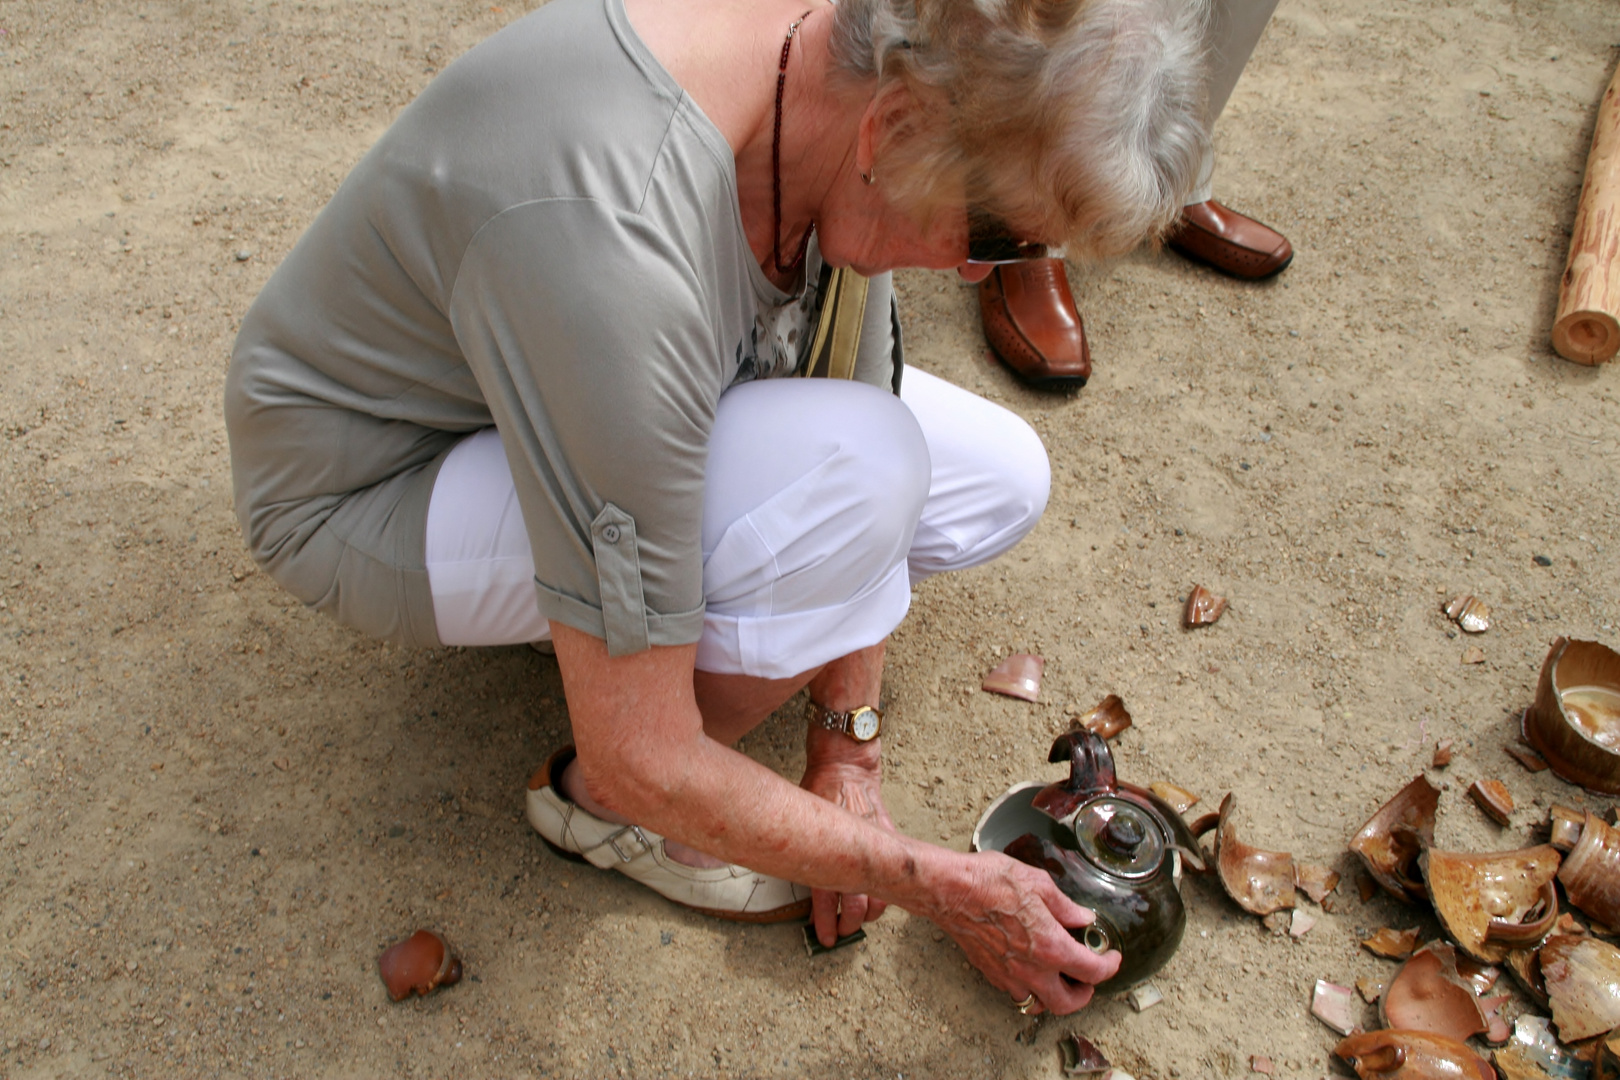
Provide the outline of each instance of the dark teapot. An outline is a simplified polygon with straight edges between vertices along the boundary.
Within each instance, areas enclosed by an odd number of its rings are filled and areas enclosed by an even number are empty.
[[[1102,993],[1119,993],[1141,983],[1164,966],[1180,944],[1187,918],[1178,886],[1183,862],[1199,873],[1207,869],[1200,847],[1178,812],[1150,791],[1117,781],[1113,759],[1106,741],[1081,728],[1058,737],[1051,748],[1049,762],[1069,761],[1068,780],[1044,787],[1033,781],[1016,786],[997,799],[979,820],[972,839],[973,850],[995,850],[1048,871],[1066,896],[1097,913],[1094,924],[1071,933],[1098,953],[1118,948],[1123,958],[1116,974],[1096,988]]]

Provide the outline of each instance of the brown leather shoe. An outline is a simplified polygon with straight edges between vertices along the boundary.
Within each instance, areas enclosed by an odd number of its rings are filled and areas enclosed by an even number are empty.
[[[979,287],[980,308],[985,335],[995,355],[1022,380],[1030,385],[1052,387],[1083,387],[1092,370],[1083,323],[1074,303],[1061,259],[1049,258],[996,266]]]
[[[1233,277],[1251,280],[1266,278],[1280,272],[1288,266],[1293,256],[1293,250],[1288,240],[1269,226],[1232,210],[1213,200],[1184,207],[1181,218],[1166,239],[1168,246],[1184,256],[1206,264]]]

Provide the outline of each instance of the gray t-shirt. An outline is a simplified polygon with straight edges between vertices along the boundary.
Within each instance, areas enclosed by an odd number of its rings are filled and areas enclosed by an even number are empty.
[[[750,253],[739,214],[733,157],[723,137],[640,42],[617,0],[556,0],[478,46],[436,78],[361,161],[267,285],[242,323],[227,394],[232,433],[238,509],[256,555],[274,565],[315,530],[298,507],[329,508],[437,452],[442,435],[498,426],[534,552],[540,608],[546,616],[604,637],[615,655],[698,640],[703,616],[701,529],[705,452],[719,396],[737,380],[793,374],[819,306],[815,244],[806,263],[807,288],[790,297],[768,282]],[[874,279],[856,378],[885,387],[898,385],[899,349],[889,277]],[[377,529],[419,528],[423,522],[382,513]],[[273,430],[281,406],[292,419],[278,436]]]

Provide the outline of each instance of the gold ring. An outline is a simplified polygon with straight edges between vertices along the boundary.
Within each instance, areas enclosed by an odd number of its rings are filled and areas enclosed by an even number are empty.
[[[1036,996],[1032,991],[1025,999],[1013,1003],[1014,1008],[1021,1014],[1025,1015],[1029,1015],[1030,1008],[1036,1004]]]

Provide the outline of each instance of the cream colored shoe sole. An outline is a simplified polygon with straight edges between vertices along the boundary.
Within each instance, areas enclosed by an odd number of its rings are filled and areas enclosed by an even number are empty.
[[[548,845],[561,856],[622,873],[676,904],[722,919],[755,923],[770,923],[806,918],[810,908],[809,888],[734,865],[711,868],[688,867],[666,856],[664,838],[639,826],[614,824],[596,817],[560,795],[552,782],[575,756],[571,745],[556,752],[528,781],[527,814],[532,825]]]

